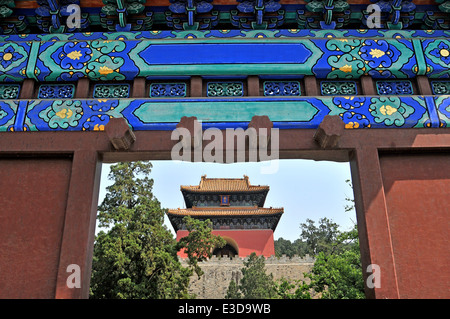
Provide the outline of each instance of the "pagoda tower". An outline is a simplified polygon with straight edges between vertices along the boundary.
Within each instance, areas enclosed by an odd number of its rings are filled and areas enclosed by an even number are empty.
[[[212,253],[217,256],[245,257],[254,252],[258,255],[268,257],[275,254],[274,249],[274,238],[273,234],[280,218],[284,211],[284,208],[264,208],[264,203],[270,186],[251,185],[248,176],[244,175],[244,178],[208,178],[203,174],[199,185],[180,187],[186,205],[186,209],[169,209],[167,213],[169,219],[176,232],[177,241],[189,234],[182,219],[187,216],[202,220],[208,219],[212,222],[214,235],[219,235],[226,240],[227,244],[222,248],[216,248]],[[183,252],[179,252],[179,256],[183,258],[188,256]]]

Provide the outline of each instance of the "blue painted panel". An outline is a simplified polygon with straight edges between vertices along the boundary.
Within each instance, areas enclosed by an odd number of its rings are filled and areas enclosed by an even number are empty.
[[[440,122],[434,98],[430,96],[429,96],[424,97],[424,98],[428,111],[430,119],[430,126],[433,127],[438,127],[440,126]]]
[[[160,44],[151,45],[138,54],[147,63],[151,65],[196,64],[230,64],[293,63],[302,64],[306,62],[312,53],[301,43],[261,43],[231,44],[203,43],[201,44],[192,43],[188,44]]]
[[[17,117],[19,103],[18,101],[6,100],[0,100],[0,132],[8,131],[9,130],[14,129],[13,125],[14,125],[16,117]]]

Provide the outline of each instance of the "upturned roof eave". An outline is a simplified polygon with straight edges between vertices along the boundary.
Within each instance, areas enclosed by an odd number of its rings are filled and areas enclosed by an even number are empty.
[[[257,208],[247,209],[240,207],[229,207],[221,209],[219,208],[213,209],[215,208],[206,207],[203,209],[193,208],[181,209],[170,209],[167,211],[167,215],[178,216],[182,216],[205,217],[209,216],[214,217],[226,217],[235,216],[239,217],[248,216],[268,216],[279,215],[281,216],[284,212],[284,208]]]

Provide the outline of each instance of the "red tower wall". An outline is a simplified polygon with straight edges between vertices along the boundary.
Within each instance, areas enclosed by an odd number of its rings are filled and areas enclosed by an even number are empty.
[[[275,255],[274,246],[274,240],[273,231],[269,229],[265,229],[263,230],[214,230],[212,234],[221,236],[227,240],[232,239],[238,247],[238,253],[239,257],[246,257],[254,251],[258,256],[261,255],[268,257]],[[179,230],[176,237],[177,241],[188,235],[188,231],[184,230]],[[183,252],[179,252],[178,254],[181,258],[185,258],[188,256]]]

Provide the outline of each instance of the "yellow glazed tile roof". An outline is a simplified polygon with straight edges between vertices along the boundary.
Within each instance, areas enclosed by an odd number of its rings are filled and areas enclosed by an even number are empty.
[[[269,190],[269,186],[251,185],[247,176],[245,174],[243,179],[231,178],[206,178],[206,175],[203,175],[199,185],[181,186],[181,190],[184,190],[194,192],[251,192],[265,190]]]
[[[263,208],[254,206],[252,207],[232,207],[196,207],[184,209],[169,209],[167,213],[171,215],[188,216],[198,216],[196,217],[205,216],[244,216],[265,215],[284,214],[284,208]]]

